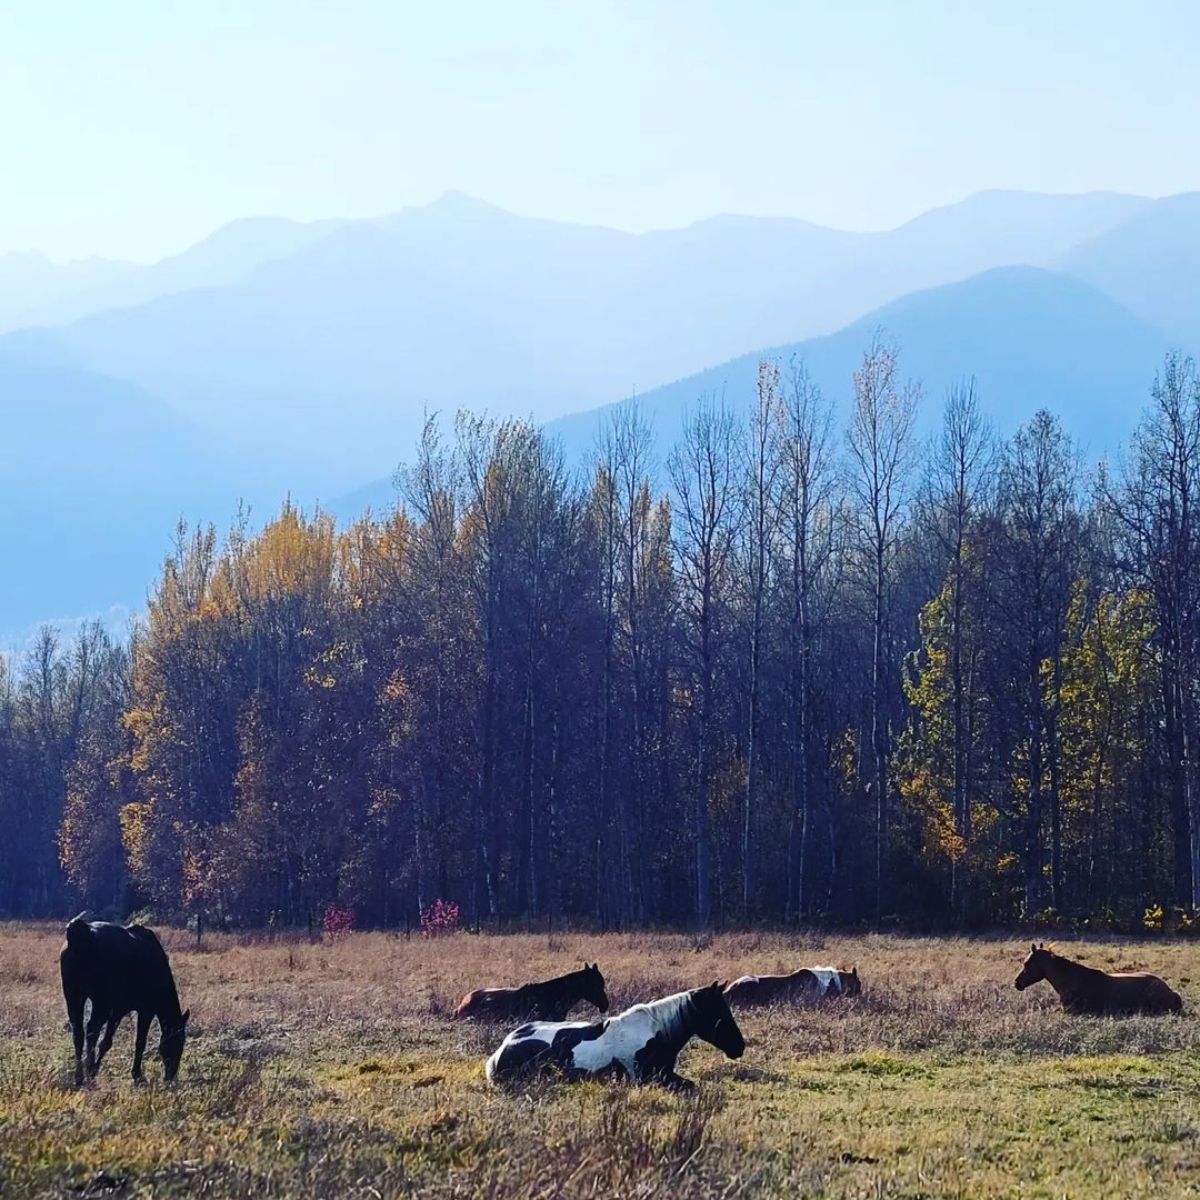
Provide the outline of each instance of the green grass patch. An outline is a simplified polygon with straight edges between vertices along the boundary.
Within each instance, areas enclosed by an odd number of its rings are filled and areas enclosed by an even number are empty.
[[[900,1056],[882,1051],[868,1051],[863,1053],[850,1056],[835,1065],[833,1069],[839,1073],[858,1073],[879,1077],[928,1077],[929,1069],[914,1059]]]

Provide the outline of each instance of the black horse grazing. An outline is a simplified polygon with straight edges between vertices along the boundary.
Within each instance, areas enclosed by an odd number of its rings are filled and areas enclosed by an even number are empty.
[[[563,1020],[577,1002],[590,1002],[602,1013],[607,1012],[609,1005],[604,979],[597,964],[586,964],[583,968],[543,982],[523,985],[519,987],[499,987],[475,989],[463,997],[454,1013],[455,1018],[489,1021]]]
[[[132,1074],[135,1081],[142,1079],[142,1062],[150,1024],[156,1017],[160,1027],[159,1056],[163,1062],[165,1078],[170,1082],[178,1071],[184,1047],[189,1011],[181,1012],[176,988],[166,952],[154,932],[137,924],[126,926],[105,922],[86,922],[82,913],[68,924],[60,959],[62,985],[73,1036],[76,1085],[84,1082],[85,1001],[91,1000],[90,1016],[86,1026],[86,1068],[89,1079],[95,1076],[123,1017],[132,1011],[137,1013],[136,1038]],[[97,1047],[101,1028],[105,1032]]]
[[[486,1078],[499,1086],[515,1082],[544,1071],[571,1080],[597,1076],[622,1078],[641,1083],[654,1083],[682,1090],[696,1086],[675,1072],[678,1055],[693,1036],[701,1038],[735,1059],[741,1056],[746,1045],[723,993],[723,985],[717,981],[710,986],[673,995],[653,1003],[634,1006],[614,1018],[592,1024],[559,1022],[524,1024],[510,1033],[486,1064]]]

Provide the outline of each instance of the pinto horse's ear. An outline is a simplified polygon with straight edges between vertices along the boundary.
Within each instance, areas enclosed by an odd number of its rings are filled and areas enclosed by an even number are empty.
[[[1038,948],[1037,943],[1031,943],[1031,952],[1036,952]]]

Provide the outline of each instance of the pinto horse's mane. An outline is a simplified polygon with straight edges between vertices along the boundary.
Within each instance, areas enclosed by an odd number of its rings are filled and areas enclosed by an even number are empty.
[[[632,1006],[625,1011],[629,1012],[638,1011],[648,1011],[657,1018],[662,1018],[668,1011],[672,1013],[683,1010],[687,1003],[690,1003],[692,994],[690,991],[681,991],[655,1001],[640,1003]]]
[[[673,1034],[678,1032],[692,1003],[692,994],[690,990],[670,995],[659,1000],[635,1005],[621,1013],[620,1018],[634,1013],[643,1012],[649,1015],[659,1029],[664,1033]]]

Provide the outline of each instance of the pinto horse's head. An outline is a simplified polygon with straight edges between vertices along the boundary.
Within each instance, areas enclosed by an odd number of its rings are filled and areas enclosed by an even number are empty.
[[[860,995],[862,990],[861,984],[856,965],[848,972],[839,970],[839,976],[842,994],[849,997]]]
[[[1046,971],[1047,965],[1052,955],[1052,951],[1046,947],[1044,943],[1031,944],[1031,951],[1024,961],[1022,969],[1015,981],[1015,988],[1020,991],[1046,978]]]
[[[695,1035],[708,1042],[723,1052],[727,1057],[735,1059],[741,1057],[745,1048],[744,1038],[733,1016],[724,992],[725,984],[719,980],[709,986],[693,990],[690,995],[696,1020]]]
[[[164,1077],[168,1082],[173,1080],[178,1072],[186,1039],[186,1029],[191,1010],[185,1010],[178,1024],[169,1028],[163,1026],[160,1017],[160,1038],[158,1053],[164,1068]]]
[[[583,992],[582,999],[592,1004],[602,1013],[608,1012],[609,1006],[609,1001],[606,990],[605,981],[597,963],[586,964],[583,973]]]

